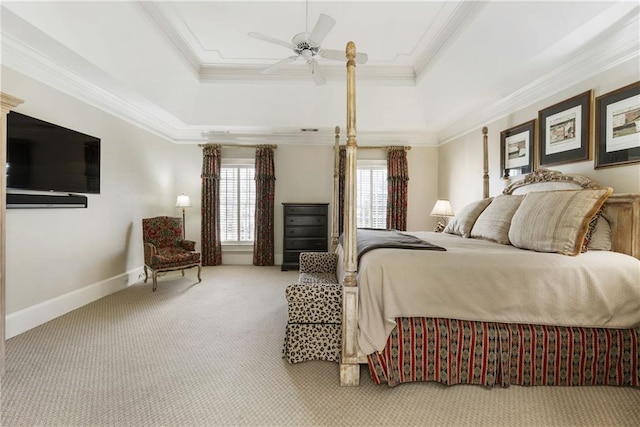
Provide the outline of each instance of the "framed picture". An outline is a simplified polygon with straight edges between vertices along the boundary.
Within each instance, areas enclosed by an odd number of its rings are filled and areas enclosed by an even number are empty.
[[[538,123],[539,129],[539,166],[545,166],[587,160],[591,159],[591,117],[592,91],[590,90],[581,94],[539,111]]]
[[[595,168],[600,168],[640,162],[640,81],[634,83],[596,98],[595,114],[596,118],[596,139],[597,137]]]
[[[534,157],[535,123],[535,119],[503,131],[500,133],[501,153],[501,168],[505,176],[512,176],[529,173],[533,171]]]

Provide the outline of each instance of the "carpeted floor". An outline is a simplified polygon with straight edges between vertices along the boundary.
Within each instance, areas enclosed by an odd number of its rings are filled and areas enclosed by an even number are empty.
[[[285,286],[297,279],[297,271],[281,272],[278,267],[223,266],[203,268],[203,283],[195,284],[195,272],[189,270],[184,278],[177,272],[160,278],[157,292],[151,292],[151,285],[136,284],[7,341],[7,369],[1,384],[2,426],[94,426],[331,425],[465,425],[480,426],[565,425],[586,426],[640,425],[640,389],[607,387],[518,387],[488,389],[476,386],[445,386],[432,383],[406,384],[393,388],[374,385],[363,367],[360,388],[340,388],[337,364],[329,362],[306,362],[290,366],[281,357],[286,313]]]

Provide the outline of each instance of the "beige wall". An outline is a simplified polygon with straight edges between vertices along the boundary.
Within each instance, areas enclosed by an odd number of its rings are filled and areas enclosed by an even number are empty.
[[[489,131],[489,157],[490,195],[499,195],[506,184],[500,178],[500,132],[538,117],[538,111],[591,89],[593,90],[594,98],[637,81],[640,74],[640,67],[637,60],[632,60],[559,93],[553,94],[530,106],[487,124]],[[450,198],[454,211],[458,211],[467,203],[482,198],[482,179],[483,173],[481,128],[440,146],[438,158],[439,173],[438,178],[438,190],[441,196]],[[568,173],[582,174],[596,180],[602,185],[611,186],[617,193],[640,192],[640,164],[606,168],[594,170],[594,160],[551,166],[549,168]],[[595,147],[595,138],[592,147],[592,160]]]
[[[143,262],[140,223],[143,217],[158,215],[181,215],[174,205],[176,196],[183,192],[191,197],[194,206],[186,211],[187,237],[200,243],[200,191],[201,149],[195,145],[176,145],[9,69],[2,68],[2,91],[26,100],[17,111],[99,137],[102,141],[102,190],[100,195],[89,195],[88,209],[14,209],[7,212],[6,312],[8,336],[37,325],[88,302],[138,281]],[[449,198],[457,211],[468,202],[482,197],[482,140],[480,128],[439,147],[414,147],[408,154],[410,175],[408,225],[409,230],[430,230],[437,222],[428,215],[437,198]],[[276,262],[280,263],[282,254],[282,202],[332,202],[333,158],[332,140],[326,145],[280,144],[275,157],[276,168],[275,243]],[[491,195],[499,194],[504,184],[499,178],[499,132],[536,117],[538,110],[592,88],[596,97],[637,80],[638,64],[630,62],[505,117],[487,124],[489,128]],[[640,192],[640,165],[593,170],[593,160],[554,167],[565,172],[585,174],[620,192]],[[251,263],[251,253],[224,249],[223,263]],[[253,157],[253,150],[245,148],[224,148],[223,157]],[[385,158],[385,150],[361,150],[359,158]]]
[[[26,100],[16,111],[101,138],[101,195],[88,195],[88,209],[10,209],[7,213],[7,240],[6,291],[7,337],[11,337],[103,296],[139,281],[143,263],[141,235],[141,219],[148,216],[163,215],[181,216],[181,211],[174,207],[177,194],[184,193],[190,196],[193,207],[186,210],[186,234],[200,246],[200,195],[201,149],[195,144],[174,144],[12,70],[2,68],[2,91]],[[333,189],[333,148],[331,139],[326,145],[280,144],[276,152],[275,246],[276,264],[282,260],[282,202],[331,202]],[[414,147],[408,154],[410,175],[408,225],[410,229],[432,229],[436,219],[428,216],[437,196],[438,147]],[[227,264],[251,264],[251,253],[224,248],[223,262]],[[254,150],[246,148],[223,148],[223,157],[253,157]],[[362,150],[361,158],[385,158],[385,150]]]
[[[11,324],[20,324],[16,330],[28,328],[30,322],[41,323],[96,298],[124,287],[137,279],[143,263],[141,236],[141,218],[148,216],[174,213],[173,205],[176,193],[173,160],[173,144],[16,72],[2,68],[2,91],[26,100],[16,111],[101,138],[101,195],[88,195],[88,209],[11,209],[7,211],[6,307],[8,336],[12,336]]]
[[[282,217],[282,203],[329,203],[331,212],[333,189],[333,168],[334,156],[332,142],[328,140],[328,145],[278,144],[274,158],[276,173],[274,248],[276,265],[282,262],[282,234],[283,230]],[[414,230],[431,230],[435,225],[436,219],[428,216],[438,196],[437,191],[437,147],[414,147],[408,152],[409,172],[410,177],[409,186],[408,228]],[[196,246],[200,247],[201,214],[200,189],[201,149],[195,145],[176,145],[173,150],[174,167],[176,171],[176,192],[188,194],[194,206],[186,210],[187,237],[198,242]],[[223,264],[252,264],[251,247],[245,249],[237,248],[223,247]],[[253,158],[255,149],[247,148],[223,148],[222,153],[223,157],[236,158]],[[386,159],[385,149],[360,150],[359,159]],[[277,145],[277,140],[268,142]],[[329,233],[332,231],[329,223]]]

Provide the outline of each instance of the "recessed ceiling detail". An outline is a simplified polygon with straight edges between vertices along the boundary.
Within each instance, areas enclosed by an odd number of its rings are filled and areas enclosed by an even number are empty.
[[[251,30],[283,40],[305,31],[305,1],[263,1],[51,2],[5,2],[1,3],[2,66],[9,68],[176,143],[267,141],[282,143],[333,144],[334,126],[344,124],[345,64],[319,58],[327,85],[315,86],[303,61],[291,63],[269,75],[261,72],[287,55],[286,49],[247,36]],[[434,145],[446,142],[564,90],[620,64],[637,62],[640,54],[640,5],[636,2],[509,2],[431,1],[419,2],[347,1],[309,1],[308,23],[314,23],[322,13],[337,21],[322,43],[322,48],[342,49],[350,39],[369,56],[366,64],[357,66],[358,143]],[[302,132],[300,128],[313,128],[318,132]]]

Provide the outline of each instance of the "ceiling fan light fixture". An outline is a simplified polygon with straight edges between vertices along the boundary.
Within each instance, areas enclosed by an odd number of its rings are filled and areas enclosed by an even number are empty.
[[[334,60],[345,61],[346,57],[345,52],[331,49],[321,49],[321,44],[327,35],[336,23],[334,19],[327,15],[321,13],[312,31],[308,33],[308,26],[305,32],[298,33],[292,39],[291,43],[276,39],[270,36],[254,32],[247,33],[249,36],[258,39],[280,45],[291,49],[295,55],[281,60],[261,71],[262,74],[272,74],[301,57],[304,59],[310,69],[313,79],[317,85],[322,85],[326,83],[326,79],[323,75],[318,59],[323,58]],[[367,54],[356,53],[356,63],[365,63],[367,59]],[[308,0],[307,1],[307,19],[308,21]]]

